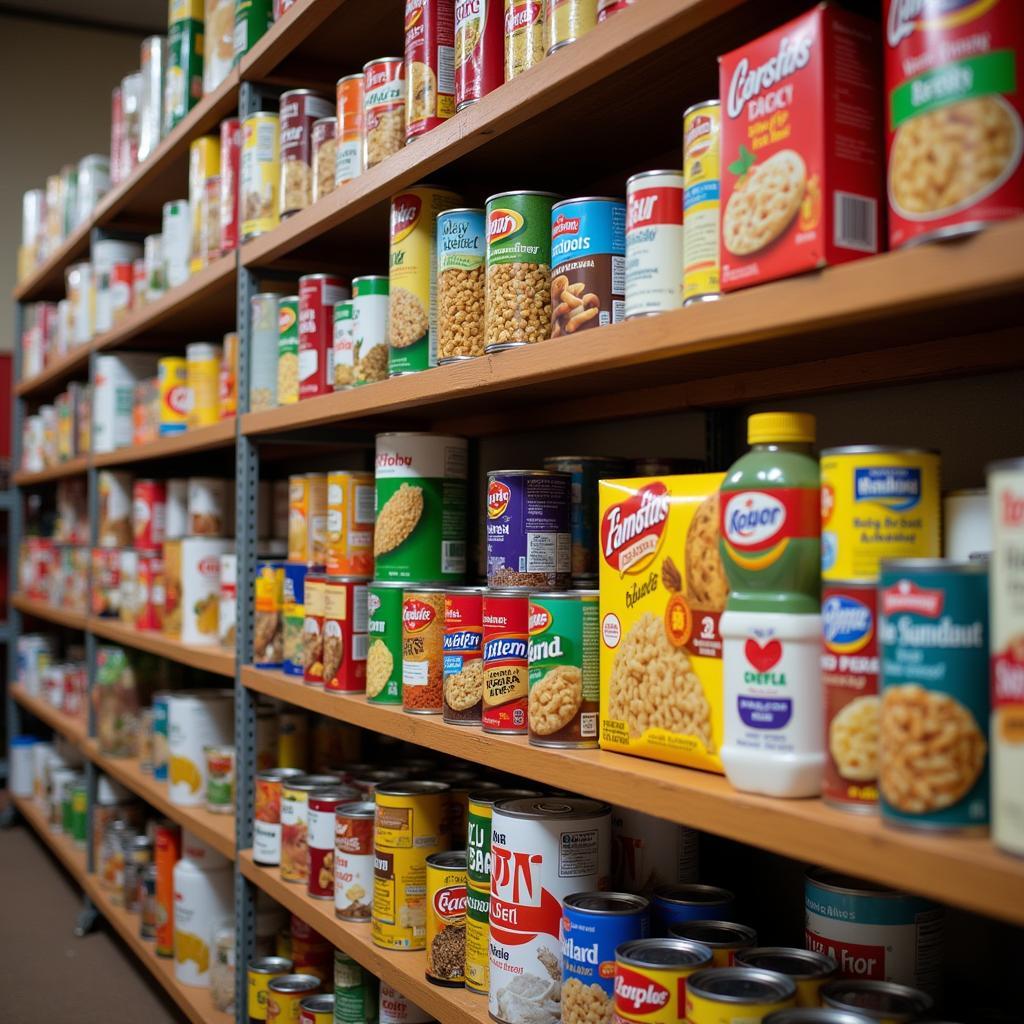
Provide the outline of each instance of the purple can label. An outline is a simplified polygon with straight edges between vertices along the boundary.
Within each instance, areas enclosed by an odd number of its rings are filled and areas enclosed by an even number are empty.
[[[571,478],[569,474],[545,471],[496,471],[488,474],[487,508],[487,580],[490,587],[569,588],[571,580],[572,546],[570,523],[571,507]]]

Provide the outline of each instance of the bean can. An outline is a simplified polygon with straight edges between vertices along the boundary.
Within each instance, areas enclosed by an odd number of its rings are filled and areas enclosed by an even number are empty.
[[[168,436],[184,432],[188,425],[188,409],[190,397],[186,359],[178,357],[162,357],[158,362],[158,383],[160,395],[160,403],[159,432],[160,436]]]
[[[673,925],[690,920],[731,920],[735,913],[735,895],[727,889],[703,884],[666,884],[654,888],[651,905],[652,928],[655,935],[665,935]]]
[[[669,938],[641,938],[623,943],[615,951],[614,974],[614,1018],[624,1024],[641,1021],[662,1024],[686,1020],[685,997],[689,977],[712,964],[714,956],[708,947],[688,940]]]
[[[796,1006],[796,986],[792,979],[770,971],[748,968],[728,967],[701,970],[687,978],[685,994],[685,1019],[692,1024],[740,1024],[745,1021],[761,1022],[769,1013]]]
[[[881,693],[879,769],[879,795],[883,819],[891,824],[921,829],[984,830],[989,822],[989,776],[987,730],[990,718],[988,675],[988,571],[985,562],[957,563],[939,559],[895,559],[882,562],[878,596]]]
[[[446,588],[445,599],[443,653],[443,716],[446,723],[465,725],[481,725],[483,688],[483,665],[482,656],[483,634],[482,618],[483,587]]]
[[[779,947],[753,947],[738,951],[734,958],[735,966],[771,971],[792,978],[796,986],[796,1007],[817,1007],[821,1005],[820,993],[823,986],[838,975],[838,964],[832,957],[814,951],[797,948]]]
[[[261,112],[245,117],[242,128],[242,149],[240,163],[240,185],[239,198],[242,240],[248,240],[273,229],[279,222],[279,180],[280,174],[279,117],[277,113]]]
[[[879,738],[878,648],[876,586],[873,582],[852,582],[826,581],[822,588],[822,614],[823,644],[821,673],[824,690],[827,752],[821,793],[825,801],[844,810],[871,812],[877,809],[878,744]]]
[[[548,57],[558,50],[576,41],[596,26],[597,20],[597,0],[545,0],[545,11],[544,20],[546,53]]]
[[[486,590],[483,599],[483,697],[482,724],[485,732],[524,734],[529,732],[527,715],[529,684],[529,598],[526,593],[512,590]]]
[[[443,646],[445,615],[444,611],[445,593],[443,589],[412,586],[404,590],[402,609],[402,710],[417,714],[442,714]]]
[[[270,981],[293,972],[293,962],[289,959],[277,956],[252,957],[247,966],[247,1011],[249,1024],[261,1024],[267,1020],[267,998]]]
[[[299,364],[299,400],[333,392],[332,352],[333,348],[333,309],[335,304],[349,297],[350,291],[338,276],[327,274],[312,274],[299,278],[298,356]]]
[[[359,176],[363,165],[363,73],[344,76],[336,84],[336,143],[334,175],[335,185],[340,185]]]
[[[280,146],[281,178],[279,202],[281,216],[286,217],[310,205],[313,199],[312,131],[314,122],[333,113],[333,106],[327,98],[307,89],[296,89],[282,93],[280,100]]]
[[[402,601],[404,584],[397,581],[375,581],[368,585],[368,642],[366,677],[366,692],[368,700],[373,703],[397,705],[402,704]]]
[[[505,81],[510,81],[541,61],[545,54],[544,11],[545,0],[505,0],[504,26],[505,30]]]
[[[338,808],[356,799],[359,794],[352,788],[339,786],[335,788],[322,789],[311,792],[308,799],[308,847],[309,869],[307,881],[307,891],[312,898],[325,899],[334,899],[335,872],[336,814]]]
[[[406,102],[405,132],[407,144],[444,122],[455,112],[454,82],[454,8],[450,0],[405,0],[405,56]]]
[[[426,947],[427,951],[426,972],[427,980],[434,984],[452,987],[462,987],[465,982],[466,943],[465,936],[467,910],[466,851],[450,851],[433,854],[426,860]]]
[[[334,903],[336,916],[343,920],[367,922],[371,916],[374,882],[373,845],[375,804],[371,801],[355,801],[340,805],[335,811],[334,878]]]
[[[683,180],[684,184],[683,237],[683,299],[685,305],[717,299],[720,293],[720,183],[721,173],[720,136],[721,116],[719,100],[710,100],[689,107],[684,114]]]
[[[289,778],[297,777],[303,774],[299,768],[273,768],[258,772],[255,779],[254,790],[253,851],[254,862],[263,866],[276,866],[280,864],[281,841],[281,798],[283,782]]]
[[[559,197],[553,193],[517,191],[491,195],[486,202],[486,216],[485,351],[491,353],[548,339],[551,329],[551,209]]]
[[[389,292],[389,376],[420,371],[437,365],[437,321],[436,298],[437,252],[435,238],[438,214],[443,210],[458,205],[460,198],[456,193],[427,186],[419,186],[393,197],[391,205]]]
[[[358,386],[386,379],[388,370],[389,277],[377,275],[369,275],[352,279],[353,306],[354,366],[354,383]]]
[[[457,208],[443,211],[437,217],[437,283],[438,363],[443,364],[483,355],[484,301],[485,214],[481,208]]]
[[[708,947],[713,953],[713,966],[719,967],[733,966],[738,954],[757,945],[757,932],[749,926],[735,922],[710,920],[681,922],[669,928],[669,937],[680,938],[700,943]]]
[[[343,390],[354,385],[355,367],[353,305],[352,300],[343,300],[334,305],[332,315],[333,328],[332,339],[332,387],[336,390]]]
[[[455,23],[455,108],[460,111],[504,83],[504,31],[503,0],[456,0],[454,9]]]
[[[368,597],[366,581],[362,577],[325,576],[322,635],[323,657],[323,684],[327,692],[362,693],[366,688],[366,669],[368,629],[367,617]]]
[[[298,322],[299,300],[297,295],[277,298],[277,405],[295,404],[299,399],[299,363]]]
[[[398,57],[384,57],[367,62],[363,69],[363,169],[370,169],[405,145],[405,114],[406,100],[405,61]]]

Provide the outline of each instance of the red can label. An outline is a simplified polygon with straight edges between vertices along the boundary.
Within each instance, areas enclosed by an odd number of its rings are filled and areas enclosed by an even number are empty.
[[[157,551],[141,551],[138,558],[137,595],[137,607],[136,628],[142,630],[161,630],[163,626],[163,601],[159,599],[158,579],[163,575],[163,560]]]
[[[456,0],[454,11],[455,21],[455,102],[457,110],[478,100],[504,82],[504,20],[501,0]]]
[[[335,837],[335,911],[337,916],[345,920],[369,921],[372,909],[373,879],[373,856],[374,818],[372,814],[355,816],[340,812],[336,814]]]
[[[406,0],[405,17],[406,131],[407,142],[426,133],[452,116],[455,111],[454,80],[454,20],[451,0]]]
[[[336,692],[364,692],[366,687],[367,623],[367,585],[364,581],[327,577],[324,586],[324,604],[322,626],[323,660],[323,682],[326,690]]]
[[[484,593],[482,606],[483,644],[482,655],[484,674],[482,723],[486,732],[524,734],[528,732],[527,710],[529,683],[528,647],[529,643],[529,596]]]
[[[240,159],[242,135],[241,122],[236,118],[228,118],[221,122],[220,131],[221,164],[220,185],[220,241],[221,251],[225,253],[232,251],[238,247],[239,231],[238,200]]]
[[[598,22],[603,22],[613,15],[635,4],[636,0],[598,0]]]
[[[483,690],[483,592],[455,592],[445,594],[445,620],[443,642],[443,714],[445,722],[468,723],[479,723],[481,719]]]
[[[333,389],[333,368],[330,364],[329,354],[333,346],[333,305],[349,296],[340,278],[332,275],[310,275],[299,279],[299,398],[304,399],[330,393]]]
[[[323,899],[333,898],[334,886],[335,812],[343,800],[337,797],[321,797],[311,794],[308,801],[307,838],[309,861],[309,872],[307,880],[307,890],[310,896]]]
[[[843,806],[874,806],[878,800],[877,777],[879,736],[878,651],[876,608],[877,589],[873,583],[826,583],[822,593],[822,623],[823,631],[822,680],[824,688],[827,752],[822,794],[825,799]]]
[[[166,502],[166,488],[164,482],[150,479],[136,479],[133,484],[132,507],[133,534],[134,546],[140,549],[151,549],[160,547],[165,541]]]

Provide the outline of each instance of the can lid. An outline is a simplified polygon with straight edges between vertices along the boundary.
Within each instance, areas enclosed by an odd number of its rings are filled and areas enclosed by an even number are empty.
[[[529,595],[530,599],[542,599],[547,601],[558,600],[573,600],[581,598],[597,598],[599,595],[599,589],[592,589],[574,588],[574,589],[559,591],[537,591],[533,590],[529,591]]]
[[[453,214],[463,214],[468,213],[484,215],[486,211],[482,208],[466,207],[452,207],[442,211],[437,215],[438,219]]]
[[[858,444],[854,445],[837,446],[821,449],[819,456],[867,454],[894,454],[917,455],[939,455],[938,450],[929,448],[882,445]]]
[[[628,915],[646,912],[650,902],[644,897],[633,893],[597,891],[571,894],[563,900],[564,906],[590,914],[603,915]]]
[[[287,780],[287,788],[310,792],[317,790],[336,787],[340,780],[334,775],[302,775],[298,777]]]
[[[978,558],[963,561],[941,558],[909,558],[881,559],[880,564],[880,572],[944,572],[954,574],[979,575],[988,573],[988,558]]]
[[[415,780],[402,782],[387,783],[376,786],[377,795],[392,796],[405,796],[438,795],[447,793],[450,788],[447,783]]]
[[[312,126],[315,128],[317,125],[327,123],[337,123],[337,117],[333,116],[327,116],[314,120]]]
[[[772,1002],[795,998],[797,985],[790,977],[770,971],[741,967],[721,967],[702,970],[687,978],[687,989],[716,1002],[746,1004]]]
[[[333,994],[320,993],[303,998],[300,1003],[300,1009],[321,1013],[331,1012],[334,1010],[335,998]]]
[[[837,963],[832,957],[814,951],[788,947],[758,947],[738,951],[735,957],[735,965],[762,969],[802,979],[823,978],[833,975],[838,969]]]
[[[702,109],[713,107],[720,107],[720,99],[711,99],[699,102],[690,106],[684,110],[683,115],[684,119],[692,112]]]
[[[373,801],[356,801],[342,804],[335,809],[336,817],[363,818],[372,818],[375,816],[376,806]]]
[[[458,870],[467,868],[467,855],[465,850],[461,851],[448,851],[436,853],[431,855],[426,858],[426,863],[434,868],[453,869]]]
[[[280,974],[287,974],[291,972],[294,966],[293,961],[285,957],[273,956],[252,957],[248,963],[248,970],[253,973]]]
[[[616,960],[632,966],[667,967],[702,967],[713,962],[713,952],[709,947],[689,940],[673,938],[649,938],[630,941],[619,945],[615,950]]]
[[[322,802],[333,802],[336,807],[343,804],[347,801],[357,800],[361,794],[358,791],[350,787],[341,786],[343,787],[317,789],[310,792],[309,796],[309,800],[316,800]]]
[[[719,887],[703,884],[666,884],[656,887],[653,894],[655,901],[692,905],[702,905],[732,903],[735,899],[734,894],[729,890]]]
[[[339,78],[336,83],[336,87],[347,81],[354,80],[362,80],[363,76],[362,73],[353,73]]]
[[[509,817],[545,820],[543,819],[589,818],[602,817],[610,813],[610,804],[586,798],[546,796],[536,798],[525,798],[502,801],[495,804],[495,810]]]
[[[367,61],[363,66],[364,71],[373,65],[385,63],[400,63],[404,64],[404,57],[380,57]]]
[[[615,203],[620,205],[624,205],[624,199],[620,197],[600,196],[583,196],[563,199],[551,206],[553,211],[565,205],[583,202],[602,202]]]
[[[283,100],[289,97],[304,95],[317,97],[329,101],[328,97],[314,90],[306,88],[298,88],[286,91],[281,94],[280,99]]]
[[[823,1005],[843,1009],[851,1009],[864,1014],[873,1019],[898,1020],[908,1020],[932,1008],[934,1002],[931,996],[915,988],[885,981],[851,980],[841,980],[824,985],[820,991]]]
[[[556,193],[543,191],[523,190],[512,190],[498,193],[487,197],[485,201],[488,206],[495,200],[515,196],[533,196],[558,200],[564,198]]]
[[[539,792],[526,789],[504,788],[497,788],[491,789],[482,788],[472,790],[468,795],[468,802],[486,806],[492,806],[501,801],[540,797]]]
[[[571,474],[561,471],[545,469],[496,469],[494,470],[489,470],[487,474],[489,478],[513,476],[511,477],[554,477],[571,478]]]
[[[269,988],[275,991],[286,992],[310,992],[320,987],[321,981],[317,976],[301,973],[291,973],[272,979],[269,984]]]
[[[691,920],[670,925],[669,934],[674,937],[684,938],[703,943],[713,948],[727,947],[734,948],[741,943],[752,947],[757,941],[757,934],[755,929],[737,922],[710,920]]]
[[[986,465],[986,475],[994,472],[1015,471],[1024,472],[1024,457],[1014,457],[1012,458],[1004,459],[991,462]]]

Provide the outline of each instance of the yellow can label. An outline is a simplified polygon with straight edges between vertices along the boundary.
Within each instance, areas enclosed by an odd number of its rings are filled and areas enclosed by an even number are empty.
[[[269,984],[275,978],[288,972],[282,970],[277,974],[258,972],[250,970],[248,974],[247,990],[248,994],[247,1001],[249,1022],[267,1021],[267,1008]]]
[[[467,911],[466,867],[440,866],[428,862],[426,869],[427,888],[426,946],[427,950],[426,972],[428,979],[451,985],[463,984],[465,977],[465,956],[459,948],[459,932],[462,932],[462,945],[464,949]],[[451,928],[451,935],[444,935]]]
[[[685,301],[703,296],[716,295],[720,292],[720,258],[719,235],[720,197],[720,106],[716,103],[701,106],[688,112],[684,118],[684,148],[683,161],[684,183],[684,277],[683,296]]]
[[[824,452],[821,457],[822,579],[871,582],[878,578],[881,559],[912,557],[937,557],[941,554],[939,460],[938,453],[906,450]]]
[[[193,429],[218,423],[220,419],[219,389],[220,363],[218,355],[214,354],[212,358],[187,359],[187,376],[190,399],[187,420],[188,429]]]
[[[744,1021],[759,1022],[770,1013],[796,1005],[794,997],[773,1002],[742,1003],[732,1002],[724,1002],[707,998],[703,995],[687,990],[685,1000],[685,1013],[680,1013],[679,1020],[684,1020],[691,1024],[737,1024]]]
[[[305,562],[309,560],[309,526],[308,528],[310,478],[306,475],[294,475],[289,478],[288,551],[288,561]]]
[[[373,571],[373,536],[375,517],[375,484],[373,474],[339,471],[327,475],[327,538],[326,567],[329,574],[369,576]]]
[[[279,224],[278,196],[280,171],[279,118],[277,114],[263,112],[246,117],[243,126],[242,150],[240,160],[239,203],[242,236],[244,241],[271,230]]]
[[[214,136],[204,136],[191,141],[189,153],[189,206],[192,223],[192,236],[190,258],[190,270],[194,273],[204,266],[203,240],[204,228],[210,214],[208,207],[207,180],[220,174],[220,139]]]
[[[597,4],[592,0],[546,0],[544,19],[546,38],[546,49],[549,54],[557,47],[579,39],[597,25]]]
[[[204,22],[204,0],[168,0],[168,27],[180,21],[193,20]]]
[[[638,967],[618,961],[615,967],[614,1002],[615,1020],[625,1022],[642,1022],[646,1024],[674,1024],[689,1019],[684,1012],[686,1005],[686,978],[705,965],[697,964],[670,968]]]
[[[300,1024],[301,1002],[309,993],[305,992],[279,992],[268,988],[267,1018],[268,1024]]]
[[[187,363],[183,357],[163,357],[158,362],[158,380],[160,407],[159,422],[159,432],[161,436],[179,433],[187,430],[190,398]]]

